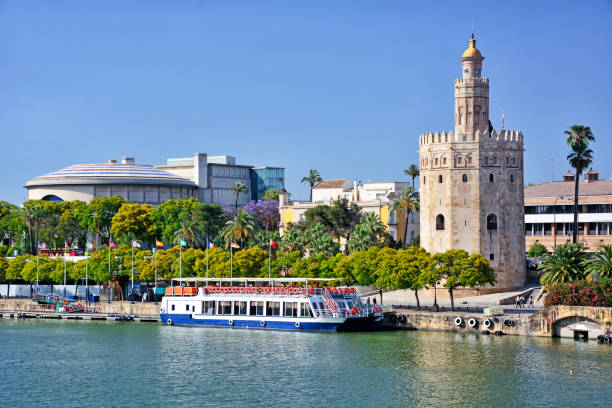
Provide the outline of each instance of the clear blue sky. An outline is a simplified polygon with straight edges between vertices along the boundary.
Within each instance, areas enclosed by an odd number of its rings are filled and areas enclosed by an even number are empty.
[[[612,174],[612,1],[415,2],[409,1],[87,1],[38,1],[0,0],[0,199],[20,204],[27,195],[23,186],[28,179],[76,163],[98,162],[134,155],[139,163],[161,164],[169,157],[191,156],[194,152],[234,155],[240,163],[286,167],[286,186],[294,197],[307,197],[307,189],[298,182],[313,167],[325,178],[356,178],[363,181],[407,180],[402,171],[417,160],[419,133],[453,128],[453,80],[461,75],[459,59],[473,28],[484,57],[483,75],[491,79],[490,110],[494,127],[501,127],[501,109],[505,110],[506,128],[521,129],[525,135],[525,182],[543,182],[551,179],[551,159],[557,180],[568,169],[563,131],[573,124],[590,125],[596,138],[594,167],[606,178]]]

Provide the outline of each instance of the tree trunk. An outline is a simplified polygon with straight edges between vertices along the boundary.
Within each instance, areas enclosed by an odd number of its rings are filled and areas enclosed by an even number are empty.
[[[576,169],[575,185],[574,202],[574,220],[573,225],[574,223],[573,234],[573,238],[572,242],[575,243],[577,242],[578,226],[578,208],[579,186],[579,179],[581,171],[578,169]]]
[[[420,303],[418,295],[418,290],[414,290],[415,295],[416,299],[417,307],[417,311],[420,311]]]
[[[237,209],[238,199],[239,193],[237,193],[236,195],[235,206],[236,212],[237,214]]]
[[[414,189],[415,177],[415,176],[412,176],[412,186]]]
[[[310,197],[309,202],[312,202],[312,192],[314,184],[312,183],[310,183]]]
[[[454,304],[453,289],[449,289],[449,293],[451,302],[451,308],[453,312],[454,310]]]
[[[404,241],[403,245],[404,249],[407,247],[407,236],[408,218],[410,213],[411,212],[407,211],[405,213],[405,226],[404,237]]]

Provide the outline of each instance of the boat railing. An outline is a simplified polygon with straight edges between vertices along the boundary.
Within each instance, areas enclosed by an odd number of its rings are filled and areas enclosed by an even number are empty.
[[[333,300],[333,296],[353,296],[356,292],[354,288],[346,287],[329,287],[331,288],[284,286],[214,286],[192,287],[184,287],[179,286],[175,287],[170,287],[166,288],[166,296],[196,296],[201,289],[204,294],[225,294],[272,295],[291,295],[306,296],[304,295],[314,296],[318,295]],[[335,300],[331,303],[335,304]]]

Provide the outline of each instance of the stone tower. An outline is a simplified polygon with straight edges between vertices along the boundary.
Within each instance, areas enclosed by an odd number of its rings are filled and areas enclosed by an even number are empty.
[[[462,77],[455,80],[455,131],[420,134],[419,141],[421,180],[421,218],[420,223],[421,245],[432,254],[450,249],[463,249],[470,253],[482,253],[496,271],[497,283],[490,291],[522,287],[525,282],[525,260],[523,177],[523,134],[519,131],[501,130],[497,132],[492,127],[489,120],[489,80],[481,76],[483,57],[477,47],[473,34],[468,47],[461,57]]]

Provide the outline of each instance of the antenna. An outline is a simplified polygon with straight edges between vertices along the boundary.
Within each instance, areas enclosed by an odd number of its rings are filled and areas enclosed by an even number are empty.
[[[474,20],[472,20],[472,39],[474,39]]]
[[[554,158],[550,158],[551,162],[551,182],[554,181]]]

